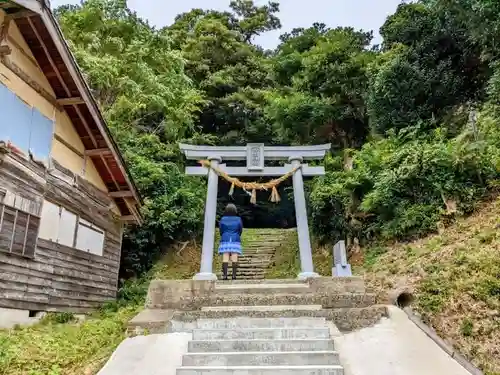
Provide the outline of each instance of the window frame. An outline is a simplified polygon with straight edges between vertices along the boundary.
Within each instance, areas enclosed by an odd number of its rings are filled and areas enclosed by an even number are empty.
[[[45,199],[43,204],[48,203],[58,208],[59,210],[57,230],[57,235],[56,242],[52,239],[42,237],[40,234],[38,235],[40,239],[47,241],[79,251],[86,253],[91,254],[102,257],[104,255],[106,236],[106,231],[98,226],[87,220],[81,217],[81,216],[61,205]],[[92,231],[101,234],[103,239],[101,248],[98,254],[94,252],[89,249],[84,249],[77,247],[78,241],[79,227],[80,225]],[[65,211],[75,216],[75,223],[74,228],[72,232],[72,236],[73,240],[71,246],[60,242],[60,236],[59,232],[61,227],[60,225],[60,221],[62,218],[62,213]],[[40,218],[40,228],[43,219],[43,215],[41,213]],[[43,206],[41,211],[43,214]]]
[[[54,144],[55,129],[56,119],[47,117],[36,107],[30,104],[18,95],[6,85],[0,81],[0,90],[4,89],[6,90],[24,105],[28,107],[31,111],[30,122],[28,132],[28,138],[27,140],[28,148],[26,149],[11,140],[12,136],[7,136],[6,142],[11,144],[22,152],[24,156],[28,157],[31,155],[35,160],[39,160],[37,155],[33,153],[33,147],[31,146],[33,130],[36,127],[34,126],[35,110],[42,117],[48,120],[51,124],[51,135],[50,140],[48,144],[48,151],[46,155],[39,161],[41,161],[48,165],[50,161]]]
[[[10,244],[8,249],[0,248],[0,252],[3,253],[30,259],[34,259],[36,254],[41,218],[40,216],[13,206],[7,204],[2,201],[6,195],[2,194],[0,203],[0,234],[2,234],[4,227],[6,210],[11,210],[10,214],[14,215],[14,220],[12,224],[12,233],[10,237]],[[22,249],[22,253],[14,252],[13,248],[15,244],[16,230],[20,213],[26,215],[26,223],[24,229],[24,237]],[[28,242],[30,226],[35,221],[34,225],[35,227],[35,235],[32,249],[27,254],[26,247]],[[1,190],[0,193],[4,193]]]

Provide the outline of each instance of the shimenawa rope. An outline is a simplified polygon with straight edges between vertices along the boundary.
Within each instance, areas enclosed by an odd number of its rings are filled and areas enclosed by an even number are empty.
[[[246,191],[246,192],[251,191],[251,203],[256,205],[257,197],[257,190],[263,190],[267,191],[271,189],[270,201],[277,204],[281,199],[277,189],[280,184],[292,176],[300,167],[296,167],[289,172],[277,179],[275,179],[265,183],[251,182],[243,182],[236,178],[230,176],[225,172],[218,168],[212,166],[209,160],[202,160],[198,163],[207,168],[211,168],[218,175],[232,184],[228,195],[233,196],[235,186],[239,187]]]

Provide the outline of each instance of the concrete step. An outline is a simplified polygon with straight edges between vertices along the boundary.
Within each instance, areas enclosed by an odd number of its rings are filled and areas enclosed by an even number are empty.
[[[319,365],[340,365],[338,353],[331,351],[300,351],[298,352],[246,352],[222,353],[218,352],[214,353],[192,353],[184,355],[182,361],[182,366],[258,366],[263,364],[275,366],[281,366],[285,365],[290,366]]]
[[[260,268],[238,268],[236,275],[240,275],[257,274],[263,274],[266,272],[267,268],[262,268],[264,267]],[[228,272],[228,275],[232,275],[232,271],[230,269]]]
[[[262,294],[291,293],[305,293],[311,290],[308,284],[301,283],[279,284],[268,284],[256,283],[254,284],[230,284],[216,285],[216,292],[220,291],[226,294]]]
[[[259,259],[254,259],[252,260],[246,260],[238,261],[238,266],[249,265],[263,266],[265,267],[271,263],[271,261],[263,261]],[[231,267],[231,264],[228,266]]]
[[[334,341],[330,339],[298,339],[296,340],[223,340],[219,341],[207,340],[194,340],[190,341],[188,351],[192,353],[209,352],[271,352],[275,351],[279,352],[298,351],[334,351]]]
[[[299,309],[303,311],[317,311],[322,310],[322,305],[305,305],[301,306],[295,305],[257,305],[255,306],[205,306],[201,308],[201,311],[217,311],[221,312],[236,311],[244,311],[248,312],[253,311],[263,311],[261,312],[270,311],[284,311],[296,309]]]
[[[342,375],[344,374],[342,366],[332,365],[321,366],[315,365],[317,366],[231,366],[191,367],[184,367],[177,369],[177,375]]]
[[[243,249],[243,251],[257,252],[266,253],[264,252],[274,253],[279,245],[266,246],[262,246],[257,244],[256,245],[252,245],[246,244],[248,245],[243,244],[245,245],[242,245]]]
[[[309,293],[296,294],[290,293],[260,294],[218,294],[210,296],[204,299],[203,306],[259,306],[282,305],[320,305],[326,308],[345,308],[366,307],[376,304],[376,294],[360,293],[336,293],[328,295],[327,294]]]
[[[254,254],[273,254],[277,251],[276,250],[275,248],[263,248],[244,246],[243,249],[243,254],[241,255]]]
[[[263,339],[272,340],[295,339],[311,339],[315,338],[320,339],[326,339],[330,338],[330,332],[328,328],[255,328],[250,329],[240,329],[236,330],[232,329],[221,329],[211,330],[197,329],[193,330],[193,340],[234,340],[239,339],[250,340]]]
[[[249,276],[257,276],[264,277],[266,273],[265,270],[260,270],[262,271],[246,272],[237,272],[236,274],[237,278],[243,279]],[[217,273],[217,275],[221,280],[222,278],[222,273]],[[228,277],[231,278],[232,276],[232,272],[228,272]]]
[[[329,321],[331,321],[343,332],[348,332],[371,326],[379,322],[381,318],[388,316],[388,311],[386,306],[377,305],[361,308],[347,308],[333,309],[311,310],[303,310],[297,309],[281,311],[203,311],[175,311],[170,319],[179,323],[180,325],[194,322],[198,319],[212,319],[245,317],[252,318],[298,318],[302,317],[319,318],[325,318]],[[167,321],[164,325],[168,328]],[[154,332],[166,332],[157,330]]]
[[[247,244],[245,245],[246,244],[242,245],[243,251],[262,252],[267,252],[274,253],[280,244],[273,245],[269,246],[262,246],[258,244],[252,245]]]
[[[268,279],[258,283],[273,284],[290,284],[301,283],[309,285],[306,280],[288,279]],[[216,285],[221,284],[227,285],[228,283],[233,284],[252,284],[256,282],[241,280],[237,280],[235,281],[218,281],[217,280]]]
[[[265,272],[264,274],[248,275],[247,274],[243,275],[242,274],[236,275],[236,280],[262,280],[262,278],[265,278]],[[217,276],[221,279],[223,278],[221,274]],[[232,275],[230,274],[229,273],[228,278],[231,279]]]
[[[266,328],[284,328],[303,327],[322,328],[326,327],[326,318],[253,318],[239,317],[241,318],[217,319],[199,319],[197,322],[197,328],[202,329],[233,329]]]
[[[241,273],[237,273],[236,275],[237,279],[248,279],[252,276],[256,276],[260,278],[261,277],[265,277],[266,272],[265,271],[261,271],[259,272],[255,272]],[[228,276],[231,280],[232,274],[232,273],[228,273]],[[222,279],[222,274],[217,274],[218,277]]]

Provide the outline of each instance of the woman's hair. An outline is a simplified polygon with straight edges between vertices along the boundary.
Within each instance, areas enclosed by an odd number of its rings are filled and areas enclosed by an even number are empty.
[[[226,207],[224,211],[224,216],[237,216],[238,213],[237,208],[234,204],[230,203],[226,206]]]

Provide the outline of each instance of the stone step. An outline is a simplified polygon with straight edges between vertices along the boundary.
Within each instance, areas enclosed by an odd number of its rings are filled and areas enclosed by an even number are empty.
[[[298,339],[296,340],[223,340],[219,341],[207,340],[193,340],[189,342],[188,351],[193,353],[208,352],[271,352],[275,351],[279,352],[298,351],[334,351],[334,341],[330,339]]]
[[[252,328],[283,328],[304,327],[317,327],[322,328],[326,327],[326,318],[253,318],[239,317],[241,318],[217,319],[201,319],[197,320],[197,328],[202,329],[229,329]]]
[[[240,262],[239,260],[238,264],[238,268],[241,268],[242,266],[246,266],[265,267],[265,268],[268,267],[271,263],[271,261],[263,261],[255,259],[256,260],[245,260]],[[231,265],[229,265],[229,268],[231,268]]]
[[[257,259],[255,258],[264,259],[270,259],[274,256],[274,252],[265,252],[267,253],[259,252],[254,252],[250,251],[246,252],[246,250],[243,254],[238,257],[239,260],[244,259]]]
[[[326,320],[331,321],[342,331],[347,332],[371,326],[379,322],[381,318],[388,316],[388,311],[386,306],[378,305],[368,307],[358,308],[323,309],[318,311],[316,310],[301,310],[296,308],[292,310],[272,311],[200,311],[175,311],[170,319],[179,323],[180,325],[194,322],[198,319],[204,319],[237,318],[241,317],[256,318],[297,318],[301,317],[318,318],[326,318]],[[166,332],[157,329],[155,332]],[[167,321],[164,326],[168,327]]]
[[[300,351],[298,352],[246,352],[222,353],[218,352],[214,353],[192,353],[184,355],[182,361],[182,366],[258,366],[263,364],[275,366],[281,366],[285,365],[290,366],[319,365],[340,365],[338,353],[331,351]]]
[[[247,240],[243,239],[243,245],[246,246],[252,246],[257,247],[270,248],[274,246],[279,246],[284,243],[287,239],[285,238],[274,238],[272,241],[268,238],[262,238],[264,239],[254,240]]]
[[[272,235],[261,235],[263,236],[254,237],[250,239],[243,236],[243,242],[244,244],[248,244],[253,243],[265,246],[274,243],[281,243],[288,238],[286,236]]]
[[[302,293],[310,291],[310,288],[308,284],[301,283],[281,284],[268,284],[256,283],[254,284],[234,284],[216,285],[216,292],[220,291],[229,294],[259,294],[294,293]]]
[[[308,293],[297,294],[291,293],[257,294],[221,294],[220,293],[203,298],[203,306],[257,306],[280,305],[320,305],[324,308],[345,308],[366,307],[376,304],[376,295],[365,293],[338,293],[330,294]],[[252,275],[257,275],[253,272]]]
[[[330,332],[328,328],[304,328],[263,328],[241,329],[237,330],[231,329],[202,330],[198,329],[193,330],[193,340],[232,340],[241,339],[248,340],[263,339],[272,340],[295,339],[310,339],[314,338],[321,339],[326,339],[330,338]]]
[[[241,255],[244,256],[251,254],[252,255],[263,255],[272,256],[275,254],[276,250],[277,249],[259,249],[255,248],[243,247],[243,251]]]
[[[254,244],[242,244],[243,250],[259,251],[266,252],[275,252],[277,247],[281,245],[282,242],[278,242],[274,245],[270,245]]]
[[[256,256],[252,257],[238,258],[238,264],[246,262],[259,263],[267,263],[271,262],[271,258],[269,257],[264,258],[260,256]]]
[[[275,284],[288,284],[301,283],[306,284],[308,285],[307,281],[303,280],[291,279],[267,279],[258,283]],[[256,282],[254,282],[241,280],[236,280],[234,281],[229,281],[230,284],[252,284]],[[227,281],[218,281],[217,280],[216,285],[221,284],[226,284],[229,282]]]
[[[250,281],[252,282],[257,281],[261,281],[265,279],[265,274],[260,274],[262,275],[250,276],[245,276],[237,275],[237,279],[235,280],[227,280],[230,281]],[[222,279],[222,275],[220,274],[216,275],[218,276],[219,280],[223,281]],[[231,275],[232,274],[228,275],[229,279],[231,279]]]
[[[182,367],[177,370],[177,375],[343,375],[344,373],[343,368],[338,365],[329,365],[321,366],[318,365],[314,366],[231,366],[191,367]]]
[[[267,268],[267,265],[269,264],[259,263],[239,263],[238,265],[238,269],[242,269],[240,270],[251,268],[263,269]]]
[[[266,272],[265,270],[253,270],[255,271],[241,272],[237,272],[236,274],[237,278],[244,279],[248,279],[248,276],[255,276],[264,277]],[[231,278],[232,276],[232,272],[228,272],[228,277]],[[218,273],[217,276],[222,279],[222,273]]]
[[[295,305],[258,305],[254,306],[205,306],[201,308],[201,311],[218,311],[222,312],[233,311],[263,311],[261,312],[270,311],[284,311],[296,309],[299,309],[303,311],[309,311],[313,310],[318,311],[322,309],[322,305],[305,305],[301,306]]]
[[[254,270],[253,268],[244,268],[238,267],[237,271],[237,275],[238,273],[243,274],[253,273],[255,272],[251,272]],[[262,267],[258,267],[260,268],[255,268],[256,273],[262,273],[266,271],[266,268]],[[231,275],[232,273],[232,269],[230,268],[228,268],[228,274]],[[220,271],[219,273],[221,273]]]
[[[252,276],[265,277],[265,271],[263,270],[259,270],[261,271],[242,272],[238,272],[236,273],[237,279],[249,279],[249,276]],[[231,278],[232,276],[232,272],[228,272],[228,277]],[[222,279],[222,273],[220,273],[216,275]]]
[[[277,242],[274,244],[251,243],[242,244],[243,253],[244,252],[248,250],[255,251],[271,252],[275,252],[278,247],[284,242],[280,241],[282,242]]]

